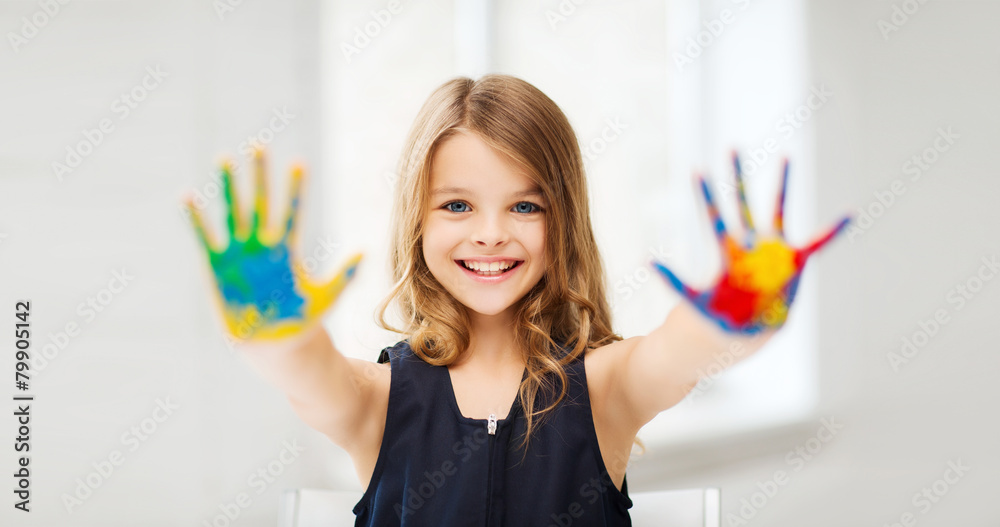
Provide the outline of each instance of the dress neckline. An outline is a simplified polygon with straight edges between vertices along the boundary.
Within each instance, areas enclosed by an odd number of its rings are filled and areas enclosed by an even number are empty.
[[[474,424],[479,424],[488,423],[489,419],[478,419],[464,416],[459,408],[453,382],[447,366],[437,366],[443,370],[449,395],[449,401],[456,417],[459,421]],[[514,412],[521,407],[518,394],[514,398],[505,418],[496,420],[498,425],[505,423],[515,417]],[[527,377],[527,367],[525,367],[522,374],[521,382]]]

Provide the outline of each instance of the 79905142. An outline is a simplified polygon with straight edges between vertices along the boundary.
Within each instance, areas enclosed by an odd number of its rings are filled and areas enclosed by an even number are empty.
[[[30,471],[29,467],[31,402],[34,396],[22,393],[29,388],[30,328],[30,301],[17,301],[15,307],[15,387],[19,390],[13,398],[17,409],[13,414],[17,422],[15,426],[17,433],[15,437],[15,451],[20,453],[17,462],[17,471],[13,473],[14,479],[14,493],[20,501],[15,500],[14,507],[26,512],[30,512]]]
[[[15,387],[21,391],[26,391],[29,387],[29,378],[28,373],[29,369],[30,327],[29,317],[30,313],[30,301],[18,301],[15,306],[15,317],[17,320],[15,323],[15,344],[16,348],[15,355]]]

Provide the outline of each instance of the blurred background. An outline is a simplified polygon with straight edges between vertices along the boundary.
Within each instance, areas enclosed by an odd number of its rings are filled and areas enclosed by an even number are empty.
[[[989,148],[1000,139],[1000,34],[995,30],[1000,4],[991,1],[611,0],[139,1],[0,1],[0,119],[0,300],[13,327],[16,301],[30,300],[33,354],[30,390],[16,390],[13,331],[4,336],[0,464],[11,490],[18,460],[14,396],[31,394],[31,513],[16,511],[10,491],[0,507],[0,524],[22,526],[211,525],[241,492],[249,496],[231,525],[275,525],[280,492],[301,487],[361,490],[349,456],[295,417],[283,395],[260,379],[224,337],[212,304],[205,261],[180,202],[191,191],[218,238],[224,234],[218,163],[226,156],[236,161],[242,200],[250,200],[248,154],[253,142],[268,147],[273,213],[285,206],[289,165],[300,160],[308,169],[300,233],[302,265],[317,276],[331,273],[355,250],[367,253],[357,276],[325,323],[343,353],[368,360],[403,337],[377,328],[373,312],[388,290],[387,239],[397,158],[416,112],[432,90],[450,78],[497,72],[520,76],[559,104],[576,131],[585,158],[594,225],[606,265],[616,331],[628,338],[656,328],[679,299],[648,263],[663,261],[695,287],[706,287],[719,271],[719,255],[692,174],[707,175],[731,230],[739,231],[730,151],[740,152],[758,230],[770,228],[782,158],[790,159],[785,233],[799,247],[846,212],[856,216],[851,228],[811,260],[787,326],[763,351],[730,369],[715,371],[681,404],[663,413],[639,433],[648,450],[634,453],[628,472],[629,491],[720,486],[725,525],[999,525],[1000,514],[991,501],[1000,490],[997,412],[1000,365],[1000,266],[1000,184]]]

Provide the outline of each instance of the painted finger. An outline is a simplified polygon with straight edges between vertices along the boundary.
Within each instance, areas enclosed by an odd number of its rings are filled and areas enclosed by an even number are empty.
[[[737,153],[734,151],[731,155],[735,173],[741,220],[746,232],[746,246],[750,248],[755,237],[755,231],[751,213],[747,202],[741,166]]]
[[[654,260],[650,262],[654,267],[679,293],[690,301],[696,304],[696,300],[702,293],[685,284],[668,268],[662,264]]]
[[[301,198],[302,180],[304,176],[304,171],[301,165],[297,164],[292,167],[291,173],[290,192],[290,198],[281,239],[287,246],[292,247],[296,242],[296,233],[297,235],[296,222],[298,217]]]
[[[823,235],[817,238],[804,248],[799,250],[800,257],[803,261],[813,253],[817,251],[834,238],[838,233],[842,232],[849,223],[851,219],[851,215],[846,215],[834,225]]]
[[[722,244],[728,236],[726,228],[706,182],[703,177],[698,176],[698,180],[700,185],[714,231],[718,241]]]
[[[363,253],[359,252],[354,254],[344,263],[339,271],[328,281],[319,287],[313,314],[318,315],[330,305],[334,303],[344,289],[354,276],[358,266],[363,257]]]
[[[786,192],[789,169],[789,163],[786,157],[783,162],[781,180],[779,193],[777,199],[774,215],[774,228],[778,236],[783,239],[784,237],[783,221]]]
[[[266,169],[265,162],[264,150],[261,145],[254,146],[252,155],[253,161],[255,195],[254,200],[254,209],[252,217],[251,230],[251,236],[259,236],[260,230],[266,230],[268,213],[267,206],[268,199],[267,194]]]
[[[210,239],[205,227],[204,222],[199,211],[196,207],[193,200],[193,196],[187,196],[184,202],[194,229],[199,240],[206,253],[210,256],[217,253],[215,249],[215,243]]]
[[[221,169],[225,196],[227,208],[227,228],[230,239],[239,239],[239,233],[243,231],[242,216],[240,209],[238,197],[233,179],[233,164],[228,160],[223,162]]]

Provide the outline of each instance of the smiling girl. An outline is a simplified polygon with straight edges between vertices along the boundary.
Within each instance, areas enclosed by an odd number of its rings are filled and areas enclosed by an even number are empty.
[[[263,155],[256,152],[257,197],[251,225],[240,218],[229,168],[225,169],[231,243],[221,250],[208,238],[196,209],[190,205],[196,229],[210,257],[226,327],[261,374],[285,392],[298,416],[351,454],[364,494],[354,508],[358,526],[547,526],[630,526],[626,467],[638,431],[657,414],[680,402],[733,343],[743,346],[742,359],[759,349],[784,322],[806,259],[844,227],[846,218],[804,249],[792,249],[778,236],[757,241],[740,183],[739,189],[748,243],[738,243],[728,236],[704,182],[702,187],[723,253],[724,271],[717,285],[701,293],[687,286],[658,262],[653,265],[688,301],[678,304],[651,334],[624,339],[613,331],[602,262],[591,225],[586,182],[578,141],[565,115],[547,96],[527,82],[507,75],[488,75],[476,80],[458,77],[437,88],[422,107],[411,130],[400,163],[390,253],[393,287],[376,314],[380,325],[405,337],[382,351],[377,363],[343,356],[319,321],[356,271],[361,254],[353,255],[328,284],[317,284],[303,274],[291,255],[302,170],[293,169],[293,202],[284,225],[268,229]],[[398,329],[385,321],[385,311],[394,304],[402,316]],[[781,236],[783,185],[774,225]]]

